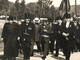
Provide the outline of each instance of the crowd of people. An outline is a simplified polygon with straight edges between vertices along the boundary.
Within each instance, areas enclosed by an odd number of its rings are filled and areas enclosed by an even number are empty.
[[[41,52],[39,53],[43,56],[41,58],[44,60],[45,60],[46,56],[50,53],[55,56],[58,57],[59,53],[59,51],[62,51],[64,54],[66,60],[70,60],[70,56],[72,52],[73,53],[75,51],[80,51],[80,32],[79,34],[80,28],[80,21],[74,20],[74,18],[71,18],[69,14],[65,17],[65,15],[63,18],[57,17],[55,20],[51,19],[43,19],[43,22],[38,21],[40,20],[35,20],[35,23],[29,19],[27,19],[21,20],[21,24],[16,23],[15,20],[11,19],[10,19],[7,21],[6,22],[4,25],[4,27],[2,33],[2,39],[4,43],[4,56],[3,60],[7,60],[5,59],[12,60],[16,60],[16,56],[17,58],[19,54],[19,52],[23,52],[22,53],[24,56],[24,58],[22,59],[26,60],[30,60],[30,57],[33,56],[34,56],[34,49],[33,51],[34,42],[37,46],[37,52]],[[54,51],[56,51],[55,55],[54,52]],[[56,44],[55,42],[56,40]]]

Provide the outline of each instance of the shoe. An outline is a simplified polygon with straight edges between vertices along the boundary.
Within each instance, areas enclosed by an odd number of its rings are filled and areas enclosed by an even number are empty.
[[[34,56],[33,52],[31,55],[32,56]]]
[[[46,57],[43,56],[42,59],[45,60]]]
[[[48,52],[47,55],[49,54]]]
[[[34,56],[32,53],[31,56]]]
[[[29,60],[31,59],[26,59]]]

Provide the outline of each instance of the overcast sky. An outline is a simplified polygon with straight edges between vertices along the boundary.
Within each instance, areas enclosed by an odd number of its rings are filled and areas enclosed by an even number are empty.
[[[56,7],[59,7],[62,0],[51,0],[53,1],[53,5]],[[25,0],[27,2],[25,3],[35,2],[39,0]],[[70,5],[74,5],[75,4],[75,0],[70,0]],[[79,5],[80,4],[80,0],[77,0],[77,4]],[[10,0],[8,1],[15,2],[15,0],[14,0]]]

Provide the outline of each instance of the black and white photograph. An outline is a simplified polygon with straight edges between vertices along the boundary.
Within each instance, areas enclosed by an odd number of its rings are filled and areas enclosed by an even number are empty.
[[[0,60],[80,60],[80,0],[0,0]]]

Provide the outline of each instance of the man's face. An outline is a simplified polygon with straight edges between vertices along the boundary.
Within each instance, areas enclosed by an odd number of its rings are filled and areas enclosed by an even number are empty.
[[[30,21],[31,20],[26,20],[26,23],[29,23]]]
[[[48,24],[46,23],[48,22],[44,22],[44,25]]]
[[[10,23],[14,22],[12,21],[14,20],[10,20]]]
[[[38,24],[38,20],[35,20],[35,24]]]

